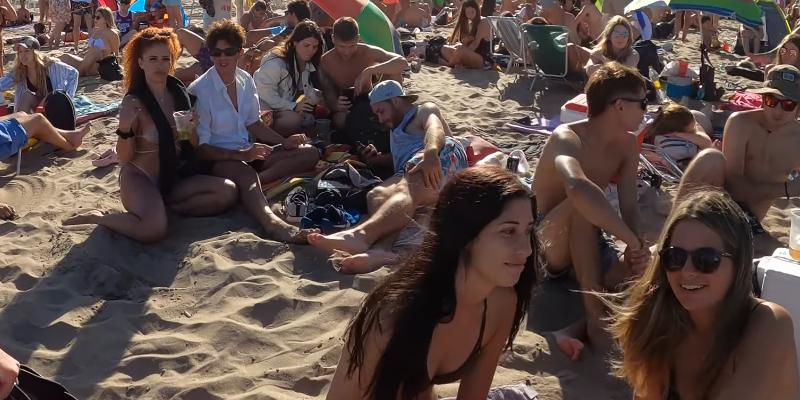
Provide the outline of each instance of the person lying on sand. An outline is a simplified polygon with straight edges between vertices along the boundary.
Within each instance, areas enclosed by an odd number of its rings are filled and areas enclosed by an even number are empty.
[[[240,199],[246,209],[259,223],[271,237],[285,242],[305,243],[307,234],[315,230],[299,230],[283,221],[272,212],[262,192],[261,182],[268,183],[299,173],[312,170],[320,157],[316,148],[306,145],[306,135],[293,135],[285,138],[265,125],[260,118],[260,108],[254,80],[250,75],[237,67],[244,42],[244,29],[234,21],[226,20],[214,24],[207,37],[207,43],[214,66],[191,84],[188,90],[197,97],[196,110],[198,121],[197,132],[199,145],[195,150],[197,157],[206,161],[206,167],[213,175],[233,181],[239,190]],[[250,136],[256,139],[259,143],[251,143]]]
[[[245,44],[249,47],[258,44],[260,49],[266,51],[270,50],[273,46],[287,37],[298,23],[311,18],[311,10],[307,2],[303,0],[295,0],[288,3],[286,8],[285,15],[268,19],[263,23],[268,27],[264,28],[252,29],[246,31],[246,39]],[[271,27],[286,25],[284,31],[274,36]]]
[[[41,113],[29,114],[22,112],[18,112],[13,114],[0,117],[0,160],[5,160],[17,154],[20,149],[25,147],[30,139],[36,139],[55,146],[65,151],[73,151],[80,147],[85,136],[90,130],[89,123],[77,130],[63,130],[55,128]]]
[[[581,290],[599,292],[616,287],[620,282],[634,273],[641,273],[649,259],[650,253],[638,233],[637,185],[636,181],[639,153],[635,136],[631,134],[641,124],[647,102],[644,78],[634,69],[615,62],[602,65],[589,80],[586,89],[589,119],[559,126],[545,145],[534,176],[534,191],[538,202],[537,237],[542,246],[548,276],[559,276],[569,272],[573,272]],[[586,326],[579,324],[566,335],[573,337],[587,337],[593,343],[602,347],[607,341],[603,331],[604,306],[593,295],[584,294],[583,299],[586,315]],[[561,348],[570,358],[577,359],[582,343],[557,336]],[[604,190],[614,179],[617,183],[621,217],[605,196]],[[627,245],[624,263],[620,258],[609,234],[621,240]]]
[[[657,257],[642,278],[633,282],[622,297],[607,299],[613,311],[609,328],[621,351],[621,359],[615,369],[616,374],[629,382],[638,399],[797,399],[800,395],[792,319],[786,310],[778,304],[759,300],[753,296],[753,245],[747,217],[731,197],[717,190],[704,188],[681,199],[666,222]]]
[[[405,27],[410,29],[417,28],[428,28],[431,24],[432,11],[427,1],[411,4],[411,0],[399,0],[399,8],[396,13],[390,18],[395,27]]]
[[[762,109],[734,113],[726,122],[721,150],[707,149],[700,153],[687,168],[679,186],[676,201],[687,195],[696,185],[710,185],[723,188],[740,204],[750,218],[754,234],[765,233],[760,223],[775,200],[782,197],[800,196],[800,179],[787,180],[794,170],[800,168],[800,136],[796,135],[800,128],[798,104],[800,100],[800,70],[790,65],[778,65],[770,71],[762,88],[749,90],[763,96]]]
[[[400,81],[403,71],[409,68],[408,62],[401,56],[367,44],[359,43],[359,28],[357,23],[353,18],[345,17],[337,20],[333,26],[332,39],[335,47],[323,54],[320,65],[321,82],[323,93],[328,107],[332,112],[332,123],[335,130],[344,128],[346,119],[352,104],[353,98],[368,93],[372,89],[373,79],[394,79]],[[352,94],[346,93],[349,88],[353,88]]]
[[[122,165],[119,175],[120,197],[126,213],[108,214],[95,210],[76,215],[63,221],[63,225],[96,224],[141,242],[151,243],[163,240],[167,234],[167,208],[178,213],[194,216],[203,216],[217,214],[231,207],[237,200],[236,186],[232,181],[199,171],[193,171],[186,156],[191,145],[185,141],[197,143],[196,135],[182,136],[175,128],[174,111],[190,110],[191,105],[185,87],[175,78],[169,75],[179,56],[177,37],[171,29],[149,28],[135,35],[125,55],[124,67],[126,80],[124,82],[126,94],[120,107],[116,151]]]
[[[713,144],[708,132],[712,132],[713,127],[709,118],[697,110],[690,110],[686,107],[677,103],[670,102],[660,108],[652,122],[645,129],[644,142],[659,146],[667,155],[680,164],[685,166],[701,150],[712,147]]]
[[[434,204],[443,183],[458,171],[468,166],[466,154],[460,142],[454,139],[448,125],[437,106],[432,103],[414,104],[418,97],[405,94],[400,83],[393,81],[384,81],[375,86],[369,96],[372,107],[380,122],[391,128],[392,155],[396,174],[368,193],[367,198],[370,217],[363,223],[353,228],[327,236],[316,234],[309,235],[309,243],[317,247],[331,252],[340,251],[352,255],[341,261],[341,269],[351,273],[369,272],[385,264],[392,259],[391,254],[378,257],[363,256],[376,242],[402,230],[413,216],[417,207]]]
[[[87,42],[89,47],[83,57],[68,53],[62,55],[61,60],[65,63],[77,69],[81,76],[90,76],[99,74],[99,61],[110,56],[116,56],[119,52],[120,44],[119,33],[116,29],[115,20],[112,11],[107,7],[98,7],[94,14],[94,23],[91,29],[92,32]]]
[[[239,22],[246,31],[257,29],[263,29],[268,28],[267,19],[275,16],[271,9],[269,8],[267,3],[263,0],[255,1],[248,11],[244,12],[239,19]]]
[[[444,187],[433,212],[429,234],[416,254],[369,294],[345,334],[345,344],[327,396],[328,400],[377,399],[436,399],[434,385],[459,382],[458,397],[466,399],[486,399],[502,351],[511,347],[527,311],[536,274],[536,242],[530,239],[534,220],[529,192],[513,174],[496,167],[477,167],[461,171]]]

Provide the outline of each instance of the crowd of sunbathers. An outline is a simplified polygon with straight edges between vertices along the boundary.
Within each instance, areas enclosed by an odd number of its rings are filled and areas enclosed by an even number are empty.
[[[490,143],[456,136],[438,106],[406,91],[402,83],[415,52],[402,55],[362,42],[358,22],[346,16],[333,21],[314,3],[292,0],[281,15],[268,2],[257,1],[234,22],[230,18],[245,5],[221,1],[203,2],[205,27],[183,27],[180,2],[149,0],[144,15],[131,15],[126,0],[120,0],[117,11],[72,1],[73,43],[81,41],[81,18],[90,29],[87,54],[52,59],[42,50],[59,46],[64,25],[62,3],[52,0],[47,18],[56,26],[44,36],[15,39],[13,68],[0,79],[0,90],[14,89],[15,113],[0,118],[0,160],[6,160],[37,139],[69,152],[81,146],[89,129],[47,117],[46,103],[75,96],[79,76],[97,74],[101,60],[121,54],[122,98],[115,144],[95,165],[119,164],[120,199],[125,212],[88,211],[63,220],[64,225],[96,224],[143,243],[157,243],[169,234],[168,215],[213,216],[240,204],[272,240],[313,246],[335,256],[337,271],[363,274],[391,264],[396,271],[369,293],[345,333],[345,345],[327,397],[331,399],[435,398],[434,385],[459,381],[458,398],[485,398],[502,352],[511,347],[527,313],[534,285],[541,279],[576,279],[586,318],[552,334],[556,345],[569,359],[578,360],[588,345],[600,352],[615,346],[620,351],[612,371],[629,382],[638,399],[744,398],[796,399],[800,392],[792,320],[784,308],[753,296],[753,237],[763,233],[760,223],[776,199],[800,196],[800,181],[787,179],[800,165],[800,77],[797,34],[788,35],[770,57],[747,50],[751,59],[768,58],[762,86],[749,92],[761,97],[761,108],[733,114],[727,119],[721,141],[714,141],[709,117],[677,103],[664,104],[642,132],[652,83],[638,71],[637,39],[648,40],[661,9],[624,17],[620,1],[606,0],[601,10],[590,2],[548,1],[492,1],[437,2],[383,1],[379,5],[396,26],[453,25],[453,35],[436,49],[437,62],[478,69],[495,63],[495,42],[486,16],[505,15],[535,24],[566,26],[570,67],[583,75],[588,119],[558,126],[543,147],[530,187],[516,175],[516,167],[475,166]],[[298,174],[314,173],[331,143],[347,146],[351,159],[383,180],[364,194],[366,217],[357,224],[337,232],[292,225],[272,210],[263,189]],[[638,228],[637,181],[641,141],[630,132],[641,132],[642,141],[666,147],[685,170],[658,243],[646,243]],[[408,258],[391,251],[394,238],[425,206],[433,208],[423,242]],[[695,18],[703,34],[714,35],[719,19],[685,12],[677,14],[672,38],[680,37]],[[19,365],[0,351],[0,398],[5,398]],[[617,186],[618,210],[603,192],[611,183]],[[0,219],[19,218],[12,207],[0,203]],[[184,48],[197,62],[175,69]],[[5,18],[15,11],[0,3]]]

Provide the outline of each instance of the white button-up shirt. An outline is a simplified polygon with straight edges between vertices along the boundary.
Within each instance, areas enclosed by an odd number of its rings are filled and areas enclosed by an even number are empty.
[[[214,66],[188,86],[189,92],[197,96],[196,109],[198,116],[197,132],[200,145],[206,144],[230,150],[240,150],[248,147],[250,143],[249,133],[246,127],[258,121],[260,117],[260,107],[256,88],[253,78],[244,70],[237,68],[235,76],[238,111],[234,108],[224,84]]]

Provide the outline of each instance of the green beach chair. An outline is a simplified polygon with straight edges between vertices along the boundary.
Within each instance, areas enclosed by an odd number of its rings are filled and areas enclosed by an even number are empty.
[[[535,84],[539,79],[546,78],[559,79],[566,82],[565,78],[568,72],[567,51],[567,46],[569,33],[566,27],[558,25],[543,25],[523,24],[522,29],[526,35],[528,42],[528,47],[532,56],[532,63],[535,69],[534,79],[531,84],[530,90],[533,90]]]

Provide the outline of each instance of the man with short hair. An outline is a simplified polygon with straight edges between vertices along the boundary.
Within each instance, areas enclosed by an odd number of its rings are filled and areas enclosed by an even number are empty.
[[[288,3],[286,8],[285,15],[268,19],[263,24],[268,28],[258,29],[247,29],[246,46],[249,47],[256,44],[260,50],[265,51],[269,50],[281,39],[288,37],[298,23],[311,18],[311,10],[308,3],[304,0],[295,0]],[[272,32],[271,28],[280,25],[285,25],[286,27],[283,31],[271,38]]]
[[[353,228],[332,235],[309,234],[308,239],[313,246],[333,252],[344,253],[340,265],[341,270],[348,273],[364,273],[372,271],[383,265],[397,263],[397,256],[390,252],[373,249],[373,244],[403,229],[412,218],[417,207],[434,204],[440,189],[447,179],[461,169],[468,167],[467,157],[462,144],[453,138],[447,123],[436,104],[428,102],[416,105],[417,96],[406,95],[399,82],[389,80],[377,84],[369,95],[371,105],[380,122],[391,127],[392,156],[396,175],[388,179],[368,193],[367,199],[370,216],[365,222]]]
[[[650,254],[638,232],[637,186],[636,179],[639,157],[636,137],[630,133],[638,128],[643,119],[647,104],[645,80],[636,70],[616,62],[610,62],[599,68],[589,79],[586,88],[588,119],[559,126],[545,144],[535,172],[533,189],[537,199],[538,211],[536,232],[546,264],[546,273],[551,276],[559,276],[573,271],[581,290],[588,292],[601,292],[613,288],[632,271],[643,271]],[[586,293],[583,298],[587,321],[585,328],[581,324],[570,335],[576,337],[586,337],[596,343],[608,343],[603,331],[604,306],[594,295]],[[604,189],[614,181],[618,186],[620,215],[605,196]],[[622,263],[610,234],[627,244],[626,255],[627,264]],[[572,358],[576,358],[580,350],[573,347],[567,348],[559,341],[559,346]]]
[[[346,89],[353,87],[355,97],[368,93],[372,89],[373,79],[377,78],[382,80],[389,79],[401,81],[402,72],[410,67],[408,63],[401,55],[388,52],[378,47],[358,42],[360,37],[358,24],[353,18],[345,17],[339,19],[334,23],[332,37],[334,48],[323,54],[320,65],[322,89],[329,109],[333,112],[333,124],[335,128],[340,129],[344,126],[346,117],[352,104],[352,99],[345,95]]]
[[[700,185],[710,185],[723,188],[739,203],[748,215],[754,234],[765,232],[759,223],[777,198],[800,196],[800,179],[786,180],[800,165],[800,128],[798,104],[800,100],[800,70],[791,65],[777,65],[767,75],[767,79],[762,88],[749,91],[764,96],[761,109],[735,113],[727,120],[723,135],[722,150],[707,149],[698,154],[687,168],[680,184],[675,203]]]

